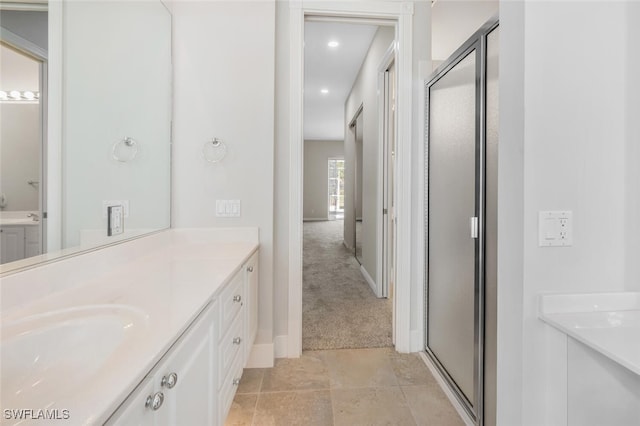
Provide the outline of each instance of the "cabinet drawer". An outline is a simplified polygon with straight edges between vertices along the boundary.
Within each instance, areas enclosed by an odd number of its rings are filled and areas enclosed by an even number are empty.
[[[236,392],[238,387],[239,381],[242,375],[243,370],[241,357],[236,357],[219,393],[219,425],[224,425]]]
[[[245,298],[244,289],[244,281],[242,271],[234,276],[231,282],[225,286],[220,297],[220,329],[219,336],[224,336],[227,330],[236,316],[243,306]]]
[[[243,351],[245,337],[243,331],[243,320],[242,315],[237,315],[235,319],[226,334],[219,342],[219,381],[218,386],[222,386],[224,382],[231,373],[230,368],[238,358],[243,360],[244,349]],[[239,338],[239,342],[235,340]]]

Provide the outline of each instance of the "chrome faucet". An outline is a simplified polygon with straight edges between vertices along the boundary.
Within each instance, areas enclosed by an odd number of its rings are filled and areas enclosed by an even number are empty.
[[[39,219],[39,218],[38,214],[34,213],[30,213],[26,216],[29,217],[31,217],[33,221],[38,221]]]

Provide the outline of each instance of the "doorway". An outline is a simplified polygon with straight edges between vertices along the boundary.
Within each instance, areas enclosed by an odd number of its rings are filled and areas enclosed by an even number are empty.
[[[397,78],[396,119],[396,171],[396,239],[397,243],[394,304],[397,305],[394,316],[395,348],[400,352],[416,351],[422,344],[422,337],[411,333],[412,306],[416,305],[413,314],[419,315],[422,310],[422,302],[411,304],[411,269],[410,265],[412,241],[411,219],[412,117],[411,109],[413,92],[412,77],[413,42],[412,23],[414,10],[401,3],[382,4],[368,2],[317,4],[289,9],[291,47],[289,61],[291,65],[289,79],[290,142],[289,187],[290,194],[289,213],[289,260],[288,329],[285,353],[290,357],[299,357],[302,351],[302,261],[303,211],[302,207],[303,193],[303,113],[306,109],[304,102],[304,39],[305,23],[308,18],[333,21],[340,19],[348,21],[355,19],[376,23],[386,22],[395,25]],[[416,285],[420,292],[423,286],[420,281]],[[383,211],[379,202],[379,212]]]
[[[329,220],[344,220],[344,158],[328,158],[328,188]]]
[[[371,348],[392,345],[392,305],[379,294],[382,277],[378,270],[381,264],[382,218],[381,202],[383,189],[381,184],[383,139],[380,129],[382,120],[378,81],[379,63],[390,47],[394,45],[395,32],[393,23],[378,22],[382,26],[356,20],[333,22],[310,20],[305,25],[305,67],[304,166],[303,311],[303,349]],[[317,164],[324,164],[324,173],[329,160],[328,205],[319,210],[316,183],[327,182],[327,176],[317,176]],[[326,156],[334,153],[336,143],[343,148],[343,182],[337,184],[335,162]],[[343,195],[343,217],[340,224],[331,223],[334,200]],[[328,211],[329,220],[316,217],[318,210]],[[333,122],[329,119],[335,114],[338,118]],[[336,193],[343,188],[343,194]]]
[[[2,135],[0,137],[1,166],[0,187],[0,241],[2,246],[0,263],[6,263],[39,255],[46,251],[46,182],[47,86],[47,59],[46,50],[3,27],[0,36],[0,111]],[[11,23],[12,11],[3,11],[3,18]]]

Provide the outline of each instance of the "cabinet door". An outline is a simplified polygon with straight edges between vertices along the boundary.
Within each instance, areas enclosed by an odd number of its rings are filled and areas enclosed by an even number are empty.
[[[259,253],[257,250],[251,257],[245,266],[245,293],[246,297],[245,312],[245,332],[246,342],[244,346],[245,350],[244,360],[246,364],[249,358],[257,332],[258,324],[258,302],[259,298],[258,293],[259,289],[258,285],[259,281]]]
[[[155,386],[165,394],[165,407],[158,412],[160,425],[214,425],[217,411],[217,397],[216,356],[218,317],[217,302],[213,302],[171,351],[167,361],[159,365],[155,378]],[[174,386],[170,382],[173,373],[176,380]]]
[[[154,426],[155,414],[151,409],[146,407],[146,402],[148,397],[154,395],[152,378],[148,378],[141,383],[106,423],[106,426]]]
[[[14,226],[0,227],[0,263],[5,263],[23,259],[25,256],[25,240],[24,227]]]

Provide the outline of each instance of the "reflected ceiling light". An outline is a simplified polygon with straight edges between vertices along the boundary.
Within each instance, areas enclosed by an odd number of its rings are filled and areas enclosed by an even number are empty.
[[[328,45],[330,48],[334,48],[339,46],[339,42],[334,40],[333,41],[329,41],[328,44]]]
[[[36,91],[24,91],[12,90],[10,91],[0,90],[0,101],[5,102],[13,103],[18,102],[35,103],[39,102],[40,93]]]
[[[324,88],[320,90],[322,94],[328,94],[329,92],[329,90],[325,88]]]

